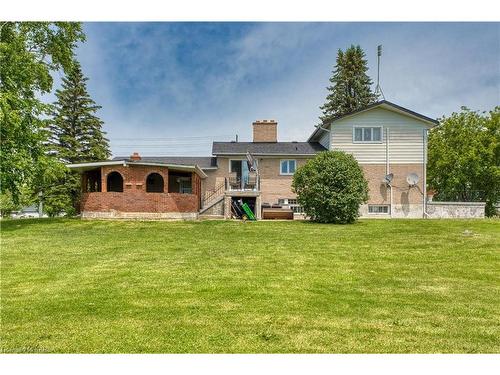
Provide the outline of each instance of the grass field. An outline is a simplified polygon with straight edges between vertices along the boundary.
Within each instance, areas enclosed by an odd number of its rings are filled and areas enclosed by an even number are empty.
[[[294,352],[299,353],[412,352],[500,352],[500,220],[361,221],[353,225],[325,225],[302,222],[160,222],[53,220],[9,220],[1,222],[1,352],[135,353],[154,352],[231,352]]]

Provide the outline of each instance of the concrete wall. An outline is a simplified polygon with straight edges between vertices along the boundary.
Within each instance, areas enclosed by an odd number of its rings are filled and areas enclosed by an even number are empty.
[[[485,218],[485,203],[479,202],[428,202],[427,205],[427,213],[429,218]]]
[[[86,211],[82,213],[82,218],[87,219],[127,219],[150,220],[196,220],[198,217],[198,213],[165,212],[161,213],[141,212],[124,212],[112,210],[107,211],[99,211],[95,212],[91,211]]]

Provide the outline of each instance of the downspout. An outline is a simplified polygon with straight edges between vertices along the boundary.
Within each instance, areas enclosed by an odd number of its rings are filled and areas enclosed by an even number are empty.
[[[390,128],[386,127],[386,174],[387,176],[390,172],[389,150],[389,129]],[[390,191],[390,210],[389,210],[391,219],[393,216],[393,189],[391,184],[390,183],[386,185],[389,187]]]
[[[423,129],[423,179],[422,177],[423,185],[423,218],[428,218],[427,207],[427,199],[426,176],[427,154],[427,129]]]

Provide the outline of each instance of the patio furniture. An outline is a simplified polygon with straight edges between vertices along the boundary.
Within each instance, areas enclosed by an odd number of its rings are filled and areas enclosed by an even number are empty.
[[[228,179],[228,183],[231,190],[235,190],[240,189],[241,185],[236,173],[237,172],[231,172],[229,175]]]
[[[250,190],[254,190],[256,188],[257,182],[257,174],[254,172],[249,172],[248,177],[246,184],[246,188]]]

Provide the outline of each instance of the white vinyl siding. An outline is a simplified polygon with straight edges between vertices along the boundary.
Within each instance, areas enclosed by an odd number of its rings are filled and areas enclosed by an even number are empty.
[[[386,139],[387,131],[389,134],[389,159],[390,163],[408,164],[423,162],[423,132],[427,128],[425,123],[413,118],[381,108],[377,108],[336,121],[332,125],[331,130],[330,142],[332,150],[342,150],[352,154],[360,163],[369,164],[384,164],[386,161]],[[357,127],[365,128],[382,127],[381,142],[372,143],[354,142],[354,129]]]
[[[330,132],[324,131],[322,136],[320,137],[319,142],[321,145],[327,149],[331,148],[330,147]]]

